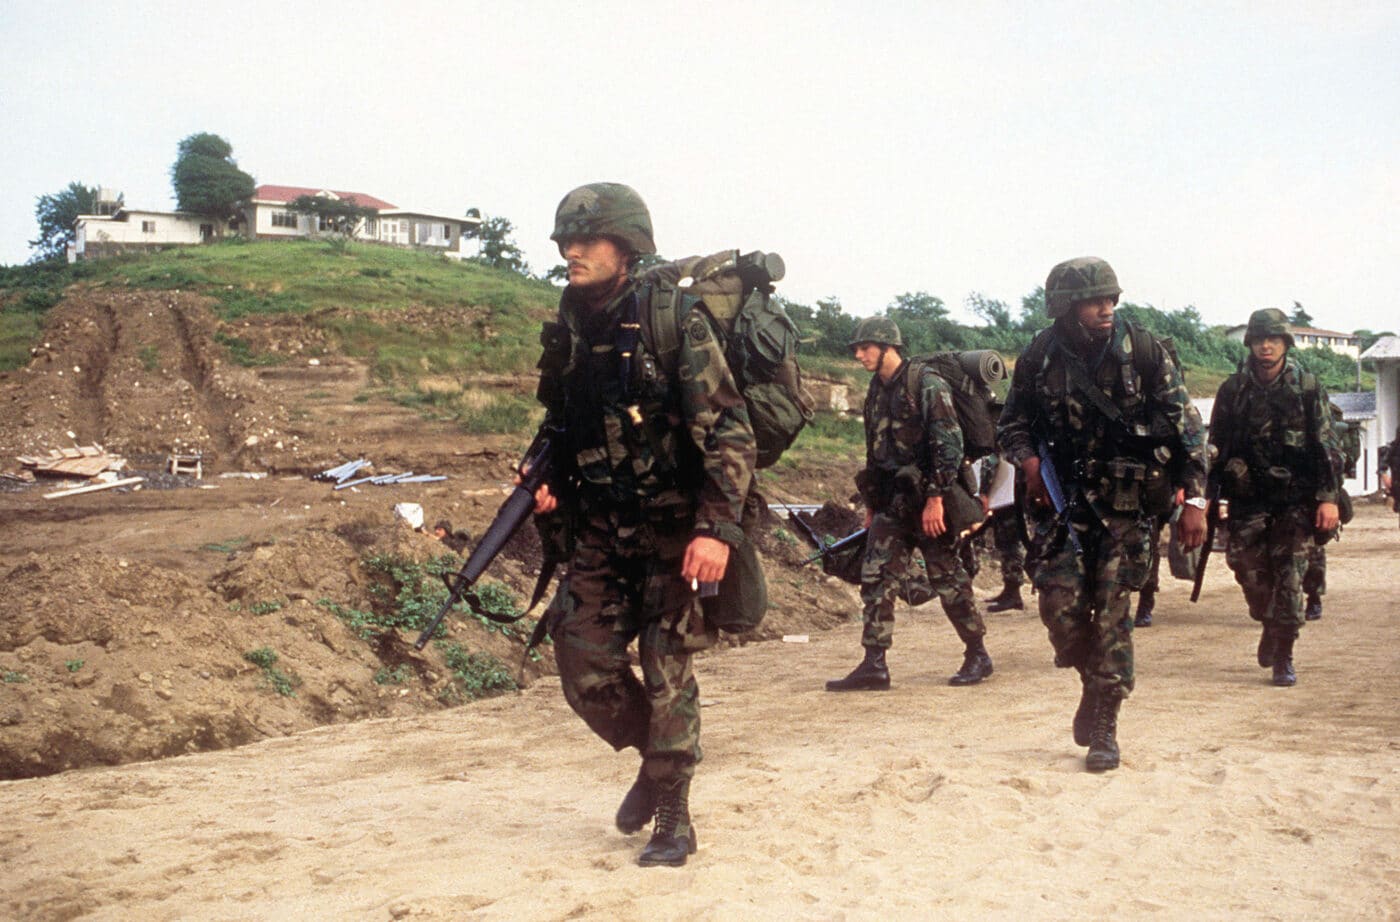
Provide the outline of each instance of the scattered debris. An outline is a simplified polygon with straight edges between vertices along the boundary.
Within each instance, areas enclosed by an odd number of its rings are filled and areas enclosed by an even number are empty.
[[[786,634],[782,636],[782,642],[787,643],[809,643],[809,635],[805,634]]]
[[[17,456],[17,460],[37,474],[60,476],[92,477],[105,471],[121,471],[127,463],[123,457],[109,453],[100,445],[95,443],[91,445],[51,450],[45,456]]]
[[[266,478],[269,475],[265,472],[224,472],[219,475],[221,479],[245,479],[258,480]]]
[[[370,461],[362,458],[355,461],[345,463],[322,472],[313,476],[313,479],[322,480],[333,480],[338,483],[342,483],[355,475],[358,471],[367,466],[372,466]]]
[[[44,494],[44,498],[51,499],[133,485],[144,482],[145,478],[141,476],[135,476],[57,491]]]

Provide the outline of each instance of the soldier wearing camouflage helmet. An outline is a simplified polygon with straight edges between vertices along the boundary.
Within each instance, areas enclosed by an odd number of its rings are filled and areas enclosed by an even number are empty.
[[[863,660],[848,676],[825,683],[828,691],[884,690],[891,685],[885,654],[892,643],[894,602],[909,579],[912,552],[917,547],[924,559],[928,580],[965,647],[963,666],[948,681],[954,685],[974,685],[992,674],[993,666],[984,644],[985,626],[977,609],[970,578],[955,549],[956,535],[949,528],[944,503],[949,491],[963,488],[957,483],[963,464],[963,439],[948,384],[924,364],[915,372],[902,354],[903,340],[895,322],[885,316],[862,319],[849,341],[855,358],[872,376],[864,406],[867,453],[866,466],[857,476],[857,484],[865,504],[866,551],[861,570],[861,594],[864,605]]]
[[[1200,418],[1190,402],[1179,371],[1160,341],[1115,312],[1122,289],[1112,268],[1102,258],[1082,257],[1057,264],[1045,284],[1046,307],[1054,323],[1036,337],[1017,361],[997,436],[999,452],[1025,473],[1040,616],[1049,633],[1056,665],[1079,671],[1082,695],[1072,723],[1075,743],[1089,747],[1085,766],[1091,771],[1113,770],[1121,762],[1116,732],[1121,701],[1132,691],[1135,679],[1130,593],[1141,588],[1148,574],[1157,515],[1170,508],[1176,495],[1185,496],[1180,531],[1184,547],[1198,546],[1204,538],[1205,440]],[[1060,488],[1053,502],[1046,485],[1052,464]]]
[[[1306,548],[1317,534],[1330,534],[1338,525],[1343,459],[1325,391],[1314,375],[1301,368],[1288,354],[1295,343],[1283,311],[1276,309],[1261,309],[1250,315],[1244,341],[1250,352],[1242,368],[1222,383],[1215,398],[1210,426],[1210,442],[1218,451],[1211,474],[1229,505],[1227,561],[1245,595],[1250,617],[1262,625],[1256,659],[1261,667],[1272,668],[1272,684],[1286,688],[1297,683],[1292,651],[1304,620],[1302,581],[1306,565]]]
[[[542,532],[569,564],[545,619],[553,638],[564,697],[591,729],[616,749],[635,748],[643,758],[635,781],[616,813],[616,826],[627,835],[655,821],[651,837],[638,859],[641,865],[683,865],[697,845],[688,805],[690,783],[701,757],[698,690],[691,655],[716,641],[717,633],[705,620],[696,588],[720,581],[730,564],[730,550],[744,540],[740,523],[752,485],[757,447],[744,404],[712,321],[699,308],[684,319],[677,374],[668,374],[651,344],[638,334],[639,285],[631,270],[639,256],[655,253],[650,216],[639,194],[623,184],[595,183],[572,190],[558,206],[553,238],[567,263],[568,285],[561,296],[558,319],[544,328],[539,396],[546,409],[545,425],[562,431],[555,457],[557,473],[534,497]],[[631,665],[629,645],[636,640],[641,679]]]

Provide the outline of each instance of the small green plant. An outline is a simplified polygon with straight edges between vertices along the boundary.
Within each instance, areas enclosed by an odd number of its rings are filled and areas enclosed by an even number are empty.
[[[25,673],[14,670],[6,670],[0,676],[0,680],[7,684],[20,684],[29,682],[29,678]]]
[[[243,658],[261,669],[265,679],[278,694],[287,697],[295,697],[295,687],[301,684],[299,679],[294,675],[290,675],[275,667],[280,657],[271,647],[263,647],[243,653]]]
[[[412,672],[407,664],[400,664],[393,668],[383,667],[376,671],[373,680],[377,685],[403,685],[411,676]]]
[[[483,652],[468,652],[456,643],[439,641],[437,645],[442,652],[446,663],[460,687],[462,695],[468,699],[482,698],[517,689],[518,685],[505,665],[493,655]]]
[[[795,547],[799,543],[795,537],[788,531],[784,528],[779,527],[773,530],[772,534],[775,540],[780,544],[786,547]]]
[[[76,673],[84,667],[85,661],[81,659],[70,659],[65,662],[65,667],[69,673]]]
[[[213,339],[225,348],[231,361],[243,367],[261,367],[281,364],[284,358],[272,353],[255,353],[251,345],[247,340],[218,331],[214,333]]]
[[[249,606],[248,611],[254,615],[265,615],[279,610],[283,608],[283,603],[279,600],[274,599],[258,602],[256,602]]]
[[[155,372],[160,366],[160,356],[159,349],[153,345],[148,345],[141,348],[138,353],[139,360],[144,368],[147,372]]]

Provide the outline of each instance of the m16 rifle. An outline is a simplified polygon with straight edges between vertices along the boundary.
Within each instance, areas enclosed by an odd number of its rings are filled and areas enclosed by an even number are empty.
[[[1220,518],[1220,485],[1217,481],[1208,484],[1206,518],[1206,532],[1197,563],[1190,600],[1193,603],[1197,602],[1201,591],[1208,561],[1215,541]]]
[[[519,482],[499,509],[494,519],[461,569],[455,574],[442,574],[450,594],[435,616],[414,642],[415,648],[421,650],[435,634],[448,612],[464,601],[474,613],[500,623],[512,623],[522,616],[503,616],[489,610],[480,601],[473,589],[475,584],[518,530],[531,516],[535,503],[534,493],[551,477],[555,460],[554,454],[562,432],[552,427],[540,429],[518,466]],[[528,611],[538,602],[548,584],[549,572],[546,568],[537,584]]]
[[[1040,459],[1039,473],[1057,517],[1060,526],[1065,529],[1067,536],[1078,555],[1082,558],[1084,554],[1084,549],[1078,534],[1069,519],[1069,502],[1047,441],[1042,440],[1037,443],[1037,453]]]

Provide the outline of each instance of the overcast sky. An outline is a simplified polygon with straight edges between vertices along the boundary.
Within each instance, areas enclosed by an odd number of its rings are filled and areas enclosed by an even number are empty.
[[[1301,302],[1325,329],[1400,329],[1400,2],[1188,3],[642,3],[76,2],[45,4],[0,0],[0,264],[28,260],[35,199],[75,181],[118,189],[133,208],[173,209],[168,172],[181,138],[206,130],[230,140],[238,164],[259,182],[360,191],[412,209],[507,216],[536,272],[559,261],[548,239],[555,204],[574,185],[601,180],[628,182],[649,202],[661,252],[672,257],[732,247],[780,251],[789,269],[780,291],[805,304],[833,295],[855,316],[880,310],[902,292],[926,290],[958,309],[973,290],[1016,306],[1062,258],[1098,254],[1116,267],[1127,299],[1172,310],[1193,303],[1209,323],[1242,323],[1251,309]]]

